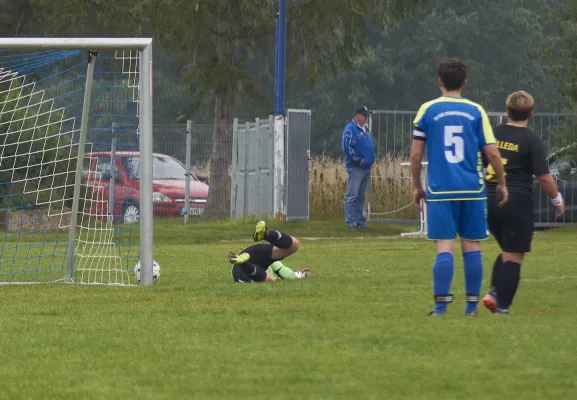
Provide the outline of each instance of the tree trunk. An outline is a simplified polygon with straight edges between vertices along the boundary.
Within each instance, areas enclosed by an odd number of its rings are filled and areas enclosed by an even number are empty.
[[[212,147],[210,161],[209,193],[205,213],[206,218],[211,219],[227,218],[230,214],[230,194],[229,171],[232,154],[232,108],[233,94],[231,89],[227,88],[221,88],[215,94],[215,105]]]

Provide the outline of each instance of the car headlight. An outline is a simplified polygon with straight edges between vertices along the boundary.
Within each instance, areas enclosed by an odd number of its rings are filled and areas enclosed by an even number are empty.
[[[171,200],[170,198],[162,193],[158,192],[154,192],[153,195],[153,202],[170,202]]]

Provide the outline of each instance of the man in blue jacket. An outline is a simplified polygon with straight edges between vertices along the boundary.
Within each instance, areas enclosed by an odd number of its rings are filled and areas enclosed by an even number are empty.
[[[348,181],[347,192],[345,198],[345,221],[350,228],[366,228],[366,221],[363,215],[363,209],[367,187],[370,180],[370,175],[371,167],[375,160],[375,152],[372,139],[365,125],[368,119],[368,109],[364,106],[360,106],[354,110],[353,119],[344,129],[342,137],[342,149],[344,153],[346,166],[349,176]]]

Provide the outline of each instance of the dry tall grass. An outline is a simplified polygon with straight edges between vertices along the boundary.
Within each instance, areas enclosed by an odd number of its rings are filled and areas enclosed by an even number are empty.
[[[376,161],[372,170],[371,186],[368,195],[367,202],[370,198],[370,209],[372,217],[378,219],[418,219],[418,213],[411,204],[410,168],[400,165],[408,159],[402,157],[387,156]],[[324,156],[313,156],[310,161],[310,218],[316,220],[344,219],[344,199],[346,191],[348,176],[343,160]],[[210,168],[209,164],[195,166],[193,170],[196,175],[208,177],[210,173]]]
[[[369,197],[370,201],[371,218],[396,219],[418,219],[417,211],[411,206],[411,192],[410,169],[401,165],[406,159],[398,157],[384,157],[376,161],[373,167]],[[310,218],[317,220],[344,219],[344,201],[347,185],[348,175],[344,163],[341,159],[336,159],[323,156],[312,157],[310,164]]]

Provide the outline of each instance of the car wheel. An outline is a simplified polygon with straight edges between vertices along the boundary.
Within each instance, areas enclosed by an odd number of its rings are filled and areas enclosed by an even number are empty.
[[[138,223],[140,219],[139,205],[135,203],[129,203],[124,206],[123,215],[123,221],[125,224],[129,224]]]

